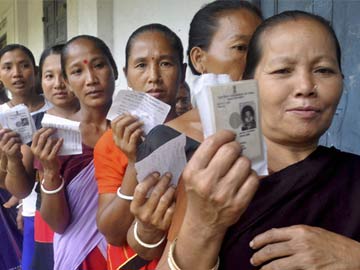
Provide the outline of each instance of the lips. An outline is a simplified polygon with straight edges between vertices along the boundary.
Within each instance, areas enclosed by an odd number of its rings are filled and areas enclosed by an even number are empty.
[[[145,92],[148,94],[149,94],[154,97],[158,99],[159,99],[164,95],[164,91],[160,89],[151,89]]]
[[[16,81],[15,81],[11,84],[16,88],[23,88],[25,85],[25,81],[23,80],[18,80]]]
[[[292,113],[302,118],[313,118],[317,116],[321,113],[321,110],[319,108],[311,106],[299,106],[301,107],[297,107],[289,109],[286,111]]]
[[[68,93],[66,92],[58,92],[54,94],[54,96],[59,98],[63,98],[68,96]]]
[[[87,92],[86,95],[93,96],[98,96],[103,94],[103,91],[101,90],[91,90]]]

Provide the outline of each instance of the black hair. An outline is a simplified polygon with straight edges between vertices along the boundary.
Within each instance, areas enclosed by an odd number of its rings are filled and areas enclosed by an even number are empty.
[[[190,95],[190,89],[189,85],[185,80],[182,84],[182,85],[188,94]]]
[[[187,52],[188,60],[190,68],[193,74],[200,75],[200,74],[195,68],[191,60],[190,53],[193,47],[198,47],[206,51],[209,49],[211,42],[216,31],[219,26],[218,23],[219,18],[222,13],[230,11],[244,9],[252,13],[258,17],[263,21],[263,17],[261,11],[257,7],[250,3],[246,1],[234,0],[218,0],[205,5],[201,8],[194,16],[190,24],[189,36],[189,40]]]
[[[64,48],[64,44],[59,44],[48,48],[43,51],[40,58],[38,72],[40,81],[40,83],[42,79],[43,65],[47,57],[51,55],[61,55],[62,49]]]
[[[171,45],[176,52],[177,52],[179,63],[182,64],[184,56],[183,47],[182,43],[179,37],[171,29],[164,25],[157,23],[154,23],[150,24],[144,25],[136,29],[130,36],[126,44],[125,53],[125,70],[127,70],[128,66],[128,59],[130,55],[130,51],[134,41],[136,37],[143,33],[148,32],[158,32],[164,34],[167,39],[169,40]]]
[[[307,19],[312,20],[317,22],[325,28],[331,36],[335,45],[336,51],[336,55],[340,72],[342,72],[341,65],[341,50],[340,45],[334,30],[328,21],[322,17],[317,15],[302,11],[296,10],[291,11],[286,11],[271,17],[262,22],[255,31],[250,41],[248,48],[247,60],[244,73],[243,75],[243,79],[253,79],[254,77],[255,71],[261,59],[262,55],[262,48],[263,44],[262,37],[264,33],[268,30],[277,26],[282,23],[290,21],[295,21],[298,19]]]
[[[20,50],[26,54],[29,58],[33,66],[34,71],[35,73],[36,68],[35,59],[33,53],[26,47],[20,44],[8,44],[0,50],[0,60],[5,53],[16,50]]]
[[[89,35],[78,35],[69,40],[64,46],[61,53],[61,65],[63,76],[66,80],[67,79],[67,75],[65,69],[66,60],[68,49],[69,46],[75,41],[79,39],[85,39],[90,41],[94,43],[96,48],[100,49],[102,53],[106,56],[109,61],[114,73],[115,79],[115,81],[118,77],[118,71],[116,63],[110,50],[103,40],[97,37]]]

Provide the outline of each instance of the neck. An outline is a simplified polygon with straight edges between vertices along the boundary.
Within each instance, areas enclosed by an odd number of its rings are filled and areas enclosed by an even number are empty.
[[[173,109],[173,106],[170,111],[165,120],[165,122],[171,121],[172,120],[178,117],[178,115],[176,113],[175,109]]]
[[[317,146],[317,141],[302,145],[288,145],[271,141],[265,138],[267,149],[268,167],[270,172],[275,172],[279,171],[308,157],[312,152],[316,150]]]
[[[78,104],[71,104],[71,105],[64,107],[55,106],[48,110],[48,113],[53,115],[65,118],[72,120],[81,120],[79,119],[75,119],[78,118],[76,113],[79,112],[79,106],[76,105]]]
[[[30,112],[32,112],[36,110],[40,103],[43,99],[41,96],[37,95],[26,95],[22,96],[13,96],[11,100],[9,102],[11,106],[15,106],[21,104],[25,104],[28,108]]]

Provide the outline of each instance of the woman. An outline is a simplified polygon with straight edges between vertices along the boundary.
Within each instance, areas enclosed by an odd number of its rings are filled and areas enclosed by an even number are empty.
[[[116,269],[123,264],[128,269],[138,269],[142,266],[146,269],[153,269],[155,265],[139,258],[126,244],[126,234],[134,218],[129,211],[129,201],[116,195],[119,188],[124,195],[132,195],[137,182],[133,174],[136,155],[136,148],[142,134],[141,123],[137,118],[130,115],[123,115],[112,121],[112,129],[105,133],[95,147],[95,167],[99,193],[99,206],[97,214],[97,222],[99,229],[105,236],[109,244],[108,250],[108,269]],[[169,121],[176,117],[175,105],[177,93],[180,85],[183,81],[186,67],[183,63],[183,49],[180,39],[175,33],[165,26],[160,24],[150,24],[142,26],[133,32],[126,45],[126,61],[124,70],[127,80],[128,86],[137,91],[145,92],[170,105],[171,109],[167,117]]]
[[[23,204],[19,209],[22,213],[24,224],[24,237],[22,267],[24,269],[30,269],[33,254],[34,244],[34,221],[36,194],[33,190],[34,184],[34,176],[32,168],[32,157],[30,149],[27,145],[23,145],[19,144],[19,139],[15,133],[7,129],[2,129],[0,132],[1,140],[0,144],[3,152],[6,153],[7,165],[7,173],[4,182],[7,189],[18,198],[23,200]],[[0,80],[6,89],[10,91],[12,99],[0,106],[0,112],[3,112],[19,104],[25,104],[36,121],[36,114],[50,107],[43,97],[37,94],[35,87],[36,73],[35,60],[33,55],[29,49],[19,44],[10,44],[0,50]],[[11,138],[16,138],[16,144],[14,145]],[[21,154],[19,150],[21,145]],[[14,146],[12,149],[8,147]]]
[[[80,121],[79,106],[79,102],[75,95],[68,89],[63,78],[61,67],[61,52],[64,46],[65,45],[56,45],[45,50],[40,57],[39,66],[39,75],[42,89],[46,100],[50,101],[53,107],[46,111],[46,113],[76,121]],[[38,270],[53,269],[54,265],[53,250],[53,237],[54,233],[41,216],[40,213],[41,198],[39,189],[38,193],[37,204],[37,210],[35,214],[35,248],[32,266],[33,268]],[[34,166],[38,171],[39,179],[43,179],[43,170],[38,160],[35,159]],[[44,112],[37,115],[40,121],[43,118]]]
[[[95,37],[83,35],[75,37],[66,43],[61,55],[62,72],[66,82],[79,100],[81,120],[80,129],[83,146],[83,153],[79,155],[66,156],[60,160],[57,155],[62,143],[62,139],[51,140],[50,136],[55,130],[47,128],[41,129],[34,135],[32,149],[35,156],[39,159],[43,169],[43,179],[41,183],[41,190],[42,202],[40,211],[43,218],[56,233],[54,237],[54,269],[106,269],[106,242],[102,235],[97,231],[95,218],[97,199],[97,189],[94,176],[93,157],[93,148],[98,140],[108,127],[106,115],[112,101],[112,96],[118,74],[116,65],[109,49],[103,41]]]
[[[318,16],[299,11],[289,11],[272,17],[262,23],[256,31],[249,46],[248,60],[244,77],[258,80],[262,114],[261,123],[268,149],[268,164],[271,175],[260,180],[250,169],[250,162],[240,155],[240,145],[233,141],[234,135],[226,131],[219,132],[203,143],[185,169],[183,174],[188,200],[185,217],[175,242],[171,246],[159,269],[189,269],[195,267],[199,269],[217,269],[220,261],[220,269],[358,269],[360,265],[359,255],[360,249],[360,219],[357,199],[360,195],[359,176],[360,157],[317,145],[319,138],[329,127],[342,92],[342,80],[340,47],[334,31],[324,19]],[[201,174],[202,182],[196,181]]]
[[[190,25],[188,55],[190,68],[194,74],[199,75],[204,73],[229,74],[232,80],[241,80],[245,65],[248,43],[253,33],[262,20],[261,13],[252,5],[245,1],[215,1],[201,8],[195,15]],[[169,226],[169,216],[172,210],[161,206],[162,211],[158,211],[159,208],[152,206],[152,201],[158,202],[161,197],[165,205],[170,203],[173,198],[169,196],[169,189],[160,188],[159,193],[165,195],[149,201],[143,195],[158,182],[159,175],[150,180],[138,185],[139,192],[135,191],[131,209],[138,222],[137,233],[145,243],[156,243],[166,232]],[[138,153],[138,158],[142,159],[165,142],[184,132],[187,136],[186,152],[188,160],[203,139],[203,133],[198,110],[195,108],[163,126],[156,127],[150,132],[145,141],[140,147]],[[133,247],[140,252],[139,246],[134,239],[134,226],[129,231],[128,238]],[[159,254],[153,249],[143,250],[142,256],[150,257]],[[180,180],[177,197],[184,196],[183,184]],[[185,206],[177,200],[177,208]],[[169,239],[173,239],[174,233],[170,231]]]

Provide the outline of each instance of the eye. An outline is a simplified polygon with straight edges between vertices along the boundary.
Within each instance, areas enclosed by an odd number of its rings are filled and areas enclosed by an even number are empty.
[[[162,61],[160,64],[161,67],[172,67],[173,65],[174,64],[169,61]]]
[[[246,44],[238,44],[234,46],[231,48],[238,50],[236,51],[245,52],[248,50],[248,45]]]
[[[103,62],[96,62],[98,63],[94,63],[94,68],[98,69],[102,69],[105,65],[105,63]]]
[[[70,74],[73,75],[80,75],[82,70],[80,68],[76,68],[72,70],[71,70]]]
[[[291,73],[291,69],[289,68],[279,68],[281,69],[277,69],[271,72],[271,74],[287,74]]]
[[[45,74],[44,78],[47,80],[51,80],[54,76],[51,74]]]
[[[135,68],[140,69],[142,69],[146,67],[146,64],[142,62],[138,63],[135,65]]]
[[[334,74],[336,73],[335,70],[331,69],[333,68],[324,67],[320,67],[315,70],[316,73],[325,74]]]
[[[30,64],[28,63],[22,63],[21,66],[21,68],[26,69],[30,67]]]
[[[10,65],[6,65],[2,67],[2,69],[7,71],[11,70],[11,66]]]

